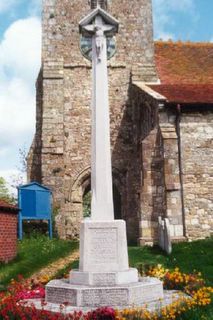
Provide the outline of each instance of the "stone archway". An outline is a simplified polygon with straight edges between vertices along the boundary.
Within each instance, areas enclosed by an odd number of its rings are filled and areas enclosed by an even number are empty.
[[[75,212],[74,216],[75,215],[77,219],[77,220],[81,221],[83,218],[83,196],[85,192],[85,190],[87,190],[90,185],[90,178],[91,168],[88,166],[79,173],[71,187],[70,194],[70,198],[69,200],[71,204],[72,209],[72,212]]]
[[[70,191],[66,201],[64,205],[64,213],[63,217],[59,216],[62,220],[57,224],[61,227],[59,231],[61,235],[65,238],[77,239],[79,237],[80,225],[81,222],[84,217],[83,211],[84,199],[85,195],[91,190],[91,170],[90,166],[87,166],[77,174],[75,179],[70,187]],[[113,189],[114,197],[115,219],[125,219],[126,192],[124,181],[125,177],[115,168],[113,168]]]
[[[91,171],[90,167],[87,167],[79,173],[74,182],[71,188],[70,195],[71,212],[72,216],[74,216],[76,221],[80,222],[84,216],[83,211],[84,200],[85,198],[91,190]],[[115,168],[113,168],[113,197],[114,203],[115,219],[122,219],[124,210],[124,198],[125,198],[123,185],[121,175],[119,171]],[[88,199],[87,200],[88,203]]]
[[[121,195],[115,183],[113,183],[113,193],[114,209],[115,219],[122,219],[122,214],[121,199]],[[88,186],[84,189],[83,196],[83,217],[89,217],[91,213],[91,186],[89,183]]]

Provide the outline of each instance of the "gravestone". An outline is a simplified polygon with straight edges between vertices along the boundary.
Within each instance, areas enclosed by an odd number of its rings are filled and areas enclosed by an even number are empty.
[[[169,220],[170,219],[166,218],[159,217],[158,220],[159,227],[158,228],[159,240],[159,244],[160,248],[166,252],[167,254],[171,254],[172,252],[172,245],[170,233],[170,225]]]
[[[112,173],[110,143],[108,86],[107,63],[107,43],[106,38],[114,36],[118,31],[118,21],[104,10],[98,5],[96,9],[90,12],[79,24],[81,34],[87,37],[91,37],[92,45],[92,64],[93,82],[92,117],[92,160],[91,185],[92,193],[91,218],[87,218],[81,223],[80,236],[80,263],[79,270],[71,270],[69,281],[63,280],[52,280],[46,287],[46,302],[61,304],[60,303],[67,302],[75,307],[81,307],[118,306],[125,307],[135,305],[141,305],[145,303],[163,298],[163,288],[160,280],[152,278],[147,278],[139,279],[137,269],[129,267],[127,247],[126,224],[124,220],[114,220],[114,213],[112,191]]]

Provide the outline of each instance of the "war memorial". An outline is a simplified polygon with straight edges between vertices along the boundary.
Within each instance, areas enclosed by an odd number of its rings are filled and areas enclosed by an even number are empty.
[[[133,1],[131,7],[128,0],[116,1],[96,1],[78,0],[66,1],[44,0],[42,18],[42,64],[36,85],[37,95],[36,131],[28,159],[28,181],[35,181],[48,187],[53,191],[57,232],[61,239],[78,239],[83,215],[84,202],[91,190],[91,133],[92,77],[92,46],[91,33],[78,26],[79,22],[99,4],[102,9],[119,21],[119,32],[115,34],[106,30],[110,135],[114,214],[116,219],[126,220],[128,242],[140,245],[158,243],[159,237],[160,221],[168,220],[172,242],[185,241],[208,237],[212,232],[212,176],[213,172],[212,145],[212,103],[213,99],[212,86],[212,43],[173,42],[153,41],[152,0]],[[101,127],[105,130],[105,120],[101,120]],[[100,151],[104,159],[105,150]],[[113,211],[107,206],[108,214]],[[104,184],[111,184],[108,179]]]
[[[124,308],[128,306],[141,306],[149,302],[158,301],[164,297],[163,292],[163,286],[161,281],[155,278],[143,278],[139,279],[137,269],[129,268],[127,247],[126,224],[124,220],[114,220],[114,211],[112,185],[112,173],[110,139],[109,112],[107,64],[107,36],[113,36],[118,32],[119,24],[117,20],[98,6],[92,11],[79,23],[80,31],[84,36],[91,37],[92,43],[92,131],[91,180],[92,196],[91,213],[91,217],[81,222],[80,231],[80,263],[79,270],[71,270],[69,282],[65,280],[53,280],[46,285],[46,302],[60,305],[65,301],[72,307],[91,308],[103,306],[115,306]]]

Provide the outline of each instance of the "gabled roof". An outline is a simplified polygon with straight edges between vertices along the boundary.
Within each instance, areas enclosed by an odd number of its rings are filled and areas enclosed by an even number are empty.
[[[39,189],[47,191],[50,191],[50,189],[45,186],[40,184],[36,182],[31,182],[31,183],[19,186],[18,188],[19,190],[26,189],[39,190]]]
[[[157,41],[155,44],[155,58],[157,71],[161,84],[151,86],[152,89],[167,97],[168,102],[177,103],[194,103],[213,104],[213,43],[207,43],[175,42],[169,41],[165,42],[161,41]]]

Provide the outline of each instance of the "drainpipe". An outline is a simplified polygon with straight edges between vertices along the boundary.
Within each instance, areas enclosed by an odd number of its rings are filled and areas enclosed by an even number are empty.
[[[176,118],[176,128],[178,139],[178,156],[180,176],[181,193],[182,211],[183,229],[183,236],[186,237],[186,230],[185,213],[184,198],[183,179],[183,168],[182,161],[181,142],[180,126],[181,118],[181,105],[179,104],[177,104],[176,111],[177,111]]]

